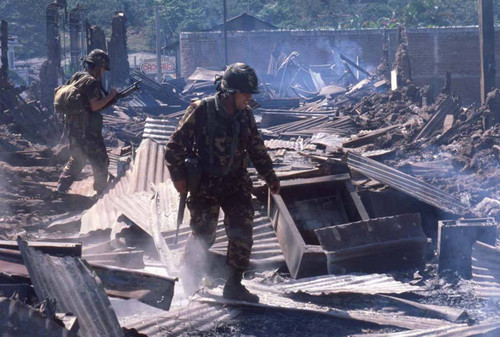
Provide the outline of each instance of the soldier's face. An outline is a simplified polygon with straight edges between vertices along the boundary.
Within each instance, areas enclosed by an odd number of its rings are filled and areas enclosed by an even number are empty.
[[[236,92],[235,95],[235,101],[236,107],[238,110],[242,110],[246,108],[251,100],[252,98],[252,94],[239,92]]]

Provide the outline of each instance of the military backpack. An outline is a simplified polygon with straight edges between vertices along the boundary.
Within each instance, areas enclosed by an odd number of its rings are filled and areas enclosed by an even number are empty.
[[[69,125],[74,124],[74,122],[78,120],[79,126],[84,129],[86,119],[88,118],[86,111],[88,104],[84,94],[81,90],[82,85],[89,75],[84,75],[79,79],[71,83],[60,86],[55,89],[54,102],[54,111],[58,114],[62,115],[65,123]]]

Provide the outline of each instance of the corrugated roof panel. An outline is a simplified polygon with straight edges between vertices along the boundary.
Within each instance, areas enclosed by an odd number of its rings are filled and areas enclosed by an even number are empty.
[[[0,297],[0,332],[1,336],[31,336],[36,330],[36,337],[67,337],[78,336],[75,334],[70,332],[58,324],[53,320],[44,316],[38,311],[27,305],[18,301],[2,297]]]
[[[28,270],[37,295],[41,299],[55,300],[56,312],[71,313],[77,316],[80,328],[79,333],[84,336],[96,336],[105,337],[124,336],[116,315],[97,275],[82,259],[75,257],[57,257],[42,253],[35,249],[28,247],[26,242],[18,240],[19,247],[25,264]]]
[[[188,304],[186,308],[157,315],[141,317],[135,319],[125,318],[122,323],[125,327],[130,329],[135,328],[138,332],[149,335],[149,337],[178,336],[211,330],[222,322],[226,322],[238,315],[240,310],[233,308],[197,302],[193,301]]]
[[[275,285],[285,293],[295,293],[302,292],[314,295],[346,293],[369,294],[397,294],[424,290],[420,287],[414,286],[397,281],[391,276],[384,274],[369,274],[365,275],[331,275],[307,278],[298,280],[293,280],[284,284]]]
[[[137,151],[132,171],[132,181],[129,189],[129,193],[144,191],[150,191],[150,183],[157,184],[166,181],[169,176],[168,170],[167,170],[164,158],[165,154],[165,146],[158,143],[150,139],[144,139],[141,143]]]
[[[500,298],[500,247],[494,247],[479,241],[478,241],[473,245],[472,254],[472,280],[475,294],[480,298],[486,299],[499,300]]]
[[[142,221],[149,219],[150,211],[148,207],[143,208],[137,207],[137,209],[130,199],[139,200],[149,198],[145,195],[127,196],[139,192],[150,192],[150,183],[159,184],[168,180],[169,174],[164,162],[165,146],[161,145],[154,141],[147,139],[143,140],[137,151],[135,159],[131,164],[125,175],[116,183],[111,185],[106,189],[105,193],[82,217],[81,233],[87,233],[95,230],[112,228],[112,226],[124,209],[130,212],[138,210],[145,210],[139,213],[136,217],[140,216],[145,217]],[[165,190],[165,201],[163,209],[166,213],[172,207],[169,203],[172,193]],[[122,205],[120,209],[115,206]],[[140,202],[145,206],[145,201]]]
[[[261,204],[254,198],[255,217],[254,218],[253,237],[254,243],[252,249],[250,264],[254,266],[285,264],[285,260],[280,246],[270,220]],[[188,225],[189,221],[185,220],[179,231],[178,244],[174,245],[175,235],[175,229],[167,231],[164,236],[171,251],[183,251],[188,236],[191,231]],[[221,216],[218,223],[215,243],[210,249],[212,252],[225,255],[227,251],[228,240],[226,235],[223,221]],[[186,212],[186,216],[190,212]]]
[[[80,233],[88,233],[97,230],[102,230],[110,228],[117,219],[119,215],[119,213],[111,199],[114,198],[119,198],[128,193],[131,179],[131,170],[129,169],[124,176],[121,177],[116,183],[112,183],[105,191],[105,193],[92,207],[82,215]]]
[[[349,150],[347,163],[350,168],[357,171],[370,178],[378,181],[402,192],[412,196],[426,203],[448,212],[455,214],[461,214],[468,208],[460,200],[424,182],[402,172],[378,162],[372,159],[361,156]]]
[[[354,335],[351,337],[456,337],[479,336],[488,333],[488,336],[498,336],[500,333],[500,322],[497,318],[496,320],[481,323],[476,325],[470,326],[466,324],[456,324],[442,327],[399,332],[395,333],[371,334],[366,334]]]
[[[372,310],[343,310],[328,306],[320,305],[310,302],[297,301],[291,298],[286,297],[279,293],[274,286],[268,286],[249,281],[244,281],[245,286],[253,293],[259,296],[261,302],[253,303],[227,300],[219,296],[222,291],[221,287],[210,291],[218,295],[215,297],[200,297],[197,300],[207,303],[213,303],[226,304],[238,307],[242,306],[260,308],[268,310],[270,309],[304,311],[337,318],[354,320],[372,323],[380,325],[384,325],[399,327],[406,329],[423,329],[431,327],[436,328],[445,326],[449,326],[449,322],[439,319],[411,316],[405,315],[398,312],[388,312]]]
[[[290,141],[275,139],[271,139],[273,140],[268,140],[264,141],[265,145],[268,149],[283,149],[300,150],[299,142],[295,141]]]

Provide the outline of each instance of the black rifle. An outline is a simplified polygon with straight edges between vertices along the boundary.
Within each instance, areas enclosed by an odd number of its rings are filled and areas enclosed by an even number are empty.
[[[103,110],[114,104],[120,99],[126,97],[130,95],[134,92],[140,89],[139,85],[143,81],[141,80],[135,82],[121,91],[117,93],[117,94],[109,103],[105,105],[102,109]]]
[[[177,218],[177,224],[174,243],[177,244],[178,240],[178,236],[180,225],[182,224],[184,216],[184,212],[186,204],[187,194],[188,193],[184,193],[180,194],[178,211]]]
[[[196,157],[190,157],[185,160],[187,174],[186,185],[186,190],[190,192],[192,195],[196,193],[201,182],[202,170]],[[179,202],[179,206],[177,216],[177,225],[175,239],[175,244],[177,244],[178,234],[180,226],[183,222],[185,206],[186,206],[187,192],[180,194]]]

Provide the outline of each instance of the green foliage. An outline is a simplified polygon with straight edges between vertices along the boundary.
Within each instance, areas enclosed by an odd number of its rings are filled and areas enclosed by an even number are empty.
[[[307,1],[299,0],[227,0],[228,19],[246,12],[274,25],[287,29],[346,29],[395,27],[400,23],[406,24],[408,28],[421,27],[461,25],[477,25],[477,0],[311,0]],[[111,18],[117,10],[123,10],[127,16],[129,31],[129,49],[154,49],[155,33],[154,18],[156,5],[160,13],[162,41],[174,38],[182,31],[197,31],[206,29],[223,22],[223,0],[106,0],[67,0],[68,10],[73,8],[78,2],[84,6],[86,15],[91,24],[99,25],[105,31],[108,39],[110,35]],[[16,52],[20,58],[45,55],[46,36],[45,9],[50,0],[0,0],[0,18],[9,22],[10,35],[18,35],[20,41],[25,47]],[[495,10],[498,14],[500,0],[495,0]]]

